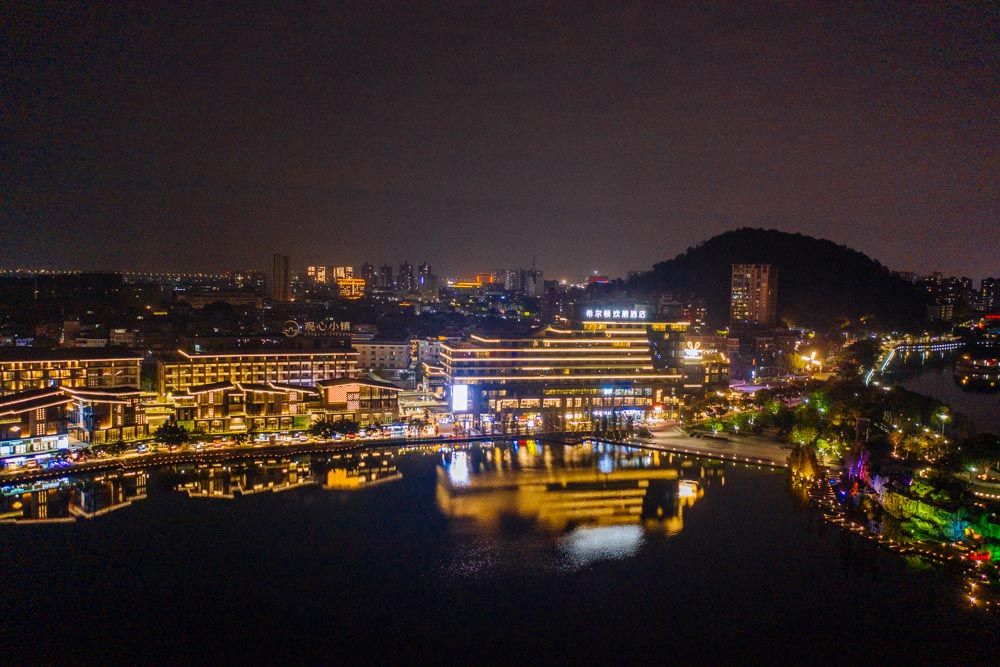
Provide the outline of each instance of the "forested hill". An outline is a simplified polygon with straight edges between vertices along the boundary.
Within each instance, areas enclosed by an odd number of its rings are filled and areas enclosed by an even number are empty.
[[[724,324],[728,319],[731,265],[738,263],[760,263],[779,267],[778,308],[779,317],[793,324],[820,327],[828,326],[843,318],[854,320],[863,315],[873,316],[880,324],[897,325],[917,324],[924,319],[924,299],[917,286],[893,275],[889,269],[864,254],[830,241],[773,230],[743,228],[717,235],[671,260],[656,263],[652,270],[633,278],[627,286],[633,291],[648,293],[660,290],[692,291],[707,301],[710,321],[716,326]]]

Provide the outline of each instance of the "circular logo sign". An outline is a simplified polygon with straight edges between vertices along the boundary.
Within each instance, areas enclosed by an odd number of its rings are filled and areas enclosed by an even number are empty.
[[[282,326],[282,331],[286,337],[294,337],[298,336],[301,332],[301,325],[297,322],[293,320],[287,320]]]

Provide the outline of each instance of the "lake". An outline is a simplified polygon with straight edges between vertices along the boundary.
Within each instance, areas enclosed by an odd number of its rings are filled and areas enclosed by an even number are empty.
[[[962,388],[955,382],[952,368],[955,357],[955,353],[935,353],[925,355],[911,354],[901,363],[894,365],[893,373],[889,376],[891,381],[909,390],[935,398],[952,406],[954,410],[968,416],[972,421],[976,430],[1000,434],[1000,392]]]
[[[2,638],[5,662],[227,664],[240,660],[264,662],[505,664],[623,662],[827,664],[861,660],[928,663],[984,661],[996,643],[997,618],[963,603],[961,585],[947,573],[911,569],[906,560],[827,523],[794,492],[785,472],[603,445],[563,446],[527,441],[311,456],[91,475],[2,491],[0,544],[4,567]]]

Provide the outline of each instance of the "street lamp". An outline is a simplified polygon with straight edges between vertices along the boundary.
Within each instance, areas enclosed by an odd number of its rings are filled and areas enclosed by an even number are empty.
[[[941,434],[943,438],[943,432],[945,424],[949,419],[949,415],[946,413],[939,413],[937,416],[940,422],[941,426]]]

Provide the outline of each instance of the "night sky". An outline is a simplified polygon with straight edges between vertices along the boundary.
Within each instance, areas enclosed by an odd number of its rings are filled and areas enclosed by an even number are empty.
[[[118,7],[7,2],[2,9],[0,266],[166,270],[265,268],[270,252],[287,252],[296,268],[312,263],[430,262],[445,275],[538,263],[548,278],[579,278],[593,268],[616,275],[669,258],[713,234],[740,226],[763,226],[821,236],[855,247],[897,269],[979,276],[1000,273],[1000,12],[996,3],[909,3],[833,8],[833,3],[721,3],[731,8],[678,7],[672,2],[607,3],[415,3],[395,1],[247,9],[250,3],[115,3]]]

